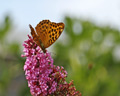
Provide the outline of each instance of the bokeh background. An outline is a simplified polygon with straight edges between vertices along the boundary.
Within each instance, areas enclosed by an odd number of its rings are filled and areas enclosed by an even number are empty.
[[[33,0],[35,1],[27,0],[16,1],[14,0],[9,1],[5,0],[3,1],[1,0],[0,5],[0,96],[31,96],[29,90],[25,77],[23,69],[25,58],[21,58],[22,51],[23,49],[22,45],[23,41],[27,39],[27,34],[30,34],[30,30],[28,26],[30,24],[35,27],[40,21],[44,19],[48,19],[54,22],[65,22],[65,29],[60,37],[52,46],[47,49],[51,54],[54,60],[54,65],[64,66],[68,73],[67,82],[73,80],[75,86],[77,90],[81,92],[83,96],[120,96],[120,5],[120,0],[58,0]]]

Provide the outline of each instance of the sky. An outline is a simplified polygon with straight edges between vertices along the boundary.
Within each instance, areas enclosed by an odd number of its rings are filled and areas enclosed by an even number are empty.
[[[59,22],[63,21],[64,16],[68,15],[74,17],[80,18],[89,19],[99,24],[108,24],[113,27],[120,29],[120,0],[18,0],[2,0],[0,4],[0,21],[1,23],[3,19],[4,21],[4,15],[5,17],[8,13],[10,15],[13,21],[12,23],[13,23],[16,29],[15,29],[17,33],[14,34],[21,34],[17,32],[19,32],[27,30],[25,34],[30,31],[28,25],[31,24],[34,28],[41,20],[46,19],[48,19],[52,21],[53,22]]]

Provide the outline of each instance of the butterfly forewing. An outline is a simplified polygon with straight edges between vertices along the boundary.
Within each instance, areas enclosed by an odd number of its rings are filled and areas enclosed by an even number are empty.
[[[48,39],[46,48],[50,46],[52,44],[58,39],[62,32],[64,28],[64,24],[62,23],[58,23],[50,22],[52,23],[48,26],[50,26],[48,32]]]

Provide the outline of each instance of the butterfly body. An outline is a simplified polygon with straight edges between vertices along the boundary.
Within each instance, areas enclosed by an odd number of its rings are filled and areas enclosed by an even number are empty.
[[[51,45],[58,39],[62,32],[64,28],[64,23],[58,23],[52,22],[49,20],[44,20],[42,21],[38,24],[37,25],[35,28],[35,31],[34,29],[30,24],[29,26],[31,30],[31,34],[33,38],[33,39],[36,43],[39,47],[40,46],[44,53],[47,51],[45,49],[49,47]]]

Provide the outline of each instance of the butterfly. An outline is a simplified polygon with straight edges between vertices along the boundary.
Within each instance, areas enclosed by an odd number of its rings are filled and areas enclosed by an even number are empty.
[[[31,32],[31,36],[32,34],[33,39],[38,46],[42,49],[45,54],[46,52],[46,48],[47,48],[55,42],[59,37],[63,31],[64,29],[64,25],[65,27],[64,23],[60,22],[60,23],[51,22],[50,20],[43,20],[38,24],[37,25],[35,28],[35,31],[34,29],[29,23],[29,25]]]

